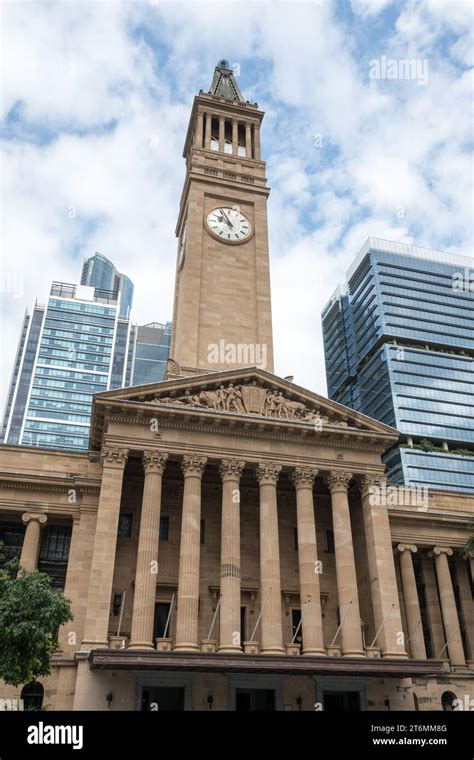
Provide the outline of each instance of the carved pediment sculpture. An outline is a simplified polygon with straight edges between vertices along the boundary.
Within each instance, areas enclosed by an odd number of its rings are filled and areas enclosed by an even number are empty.
[[[304,403],[286,398],[281,391],[265,388],[259,385],[255,381],[250,384],[238,385],[230,383],[226,386],[222,385],[214,390],[204,390],[194,394],[188,389],[183,395],[174,397],[164,396],[155,398],[152,403],[186,406],[223,412],[230,412],[240,414],[252,414],[284,420],[292,420],[343,426],[347,426],[347,422],[330,418],[322,414],[316,406],[310,407]]]

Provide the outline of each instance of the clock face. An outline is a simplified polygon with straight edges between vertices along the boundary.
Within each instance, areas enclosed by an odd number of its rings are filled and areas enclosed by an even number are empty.
[[[251,234],[252,229],[250,221],[247,218],[238,208],[231,208],[223,206],[214,209],[207,215],[207,225],[211,233],[225,243],[237,243],[245,241]]]

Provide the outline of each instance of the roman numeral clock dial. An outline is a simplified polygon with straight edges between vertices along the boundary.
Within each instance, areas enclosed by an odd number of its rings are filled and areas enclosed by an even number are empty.
[[[211,234],[226,243],[239,243],[243,242],[249,238],[252,231],[252,227],[250,222],[244,214],[237,208],[222,207],[218,207],[209,212],[207,219],[207,228]]]

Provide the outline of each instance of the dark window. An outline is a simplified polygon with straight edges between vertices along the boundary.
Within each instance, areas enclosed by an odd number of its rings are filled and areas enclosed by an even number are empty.
[[[161,541],[168,541],[169,539],[169,517],[161,517],[160,520],[160,535],[159,537]]]
[[[118,537],[123,539],[127,539],[131,538],[132,532],[132,514],[120,514],[119,519],[118,533]]]
[[[23,687],[21,694],[21,698],[24,702],[24,709],[40,709],[42,708],[44,693],[44,688],[38,681],[33,681]]]
[[[65,585],[66,575],[70,546],[72,529],[71,526],[55,525],[46,525],[42,533],[41,545],[38,564],[38,570],[49,575],[52,587],[62,589]]]
[[[442,700],[442,707],[443,711],[453,711],[454,709],[453,703],[456,699],[456,695],[452,692],[447,691],[442,694],[441,702]]]
[[[334,554],[335,552],[334,538],[334,534],[333,530],[329,529],[326,532],[327,549],[326,550],[327,553]]]
[[[361,709],[359,692],[355,691],[342,692],[330,691],[324,691],[323,694],[324,710],[327,712],[335,712],[360,711]]]
[[[4,522],[0,522],[0,566],[10,560],[20,556],[25,532],[25,525],[22,523]]]
[[[166,622],[167,624],[170,608],[170,603],[155,603],[154,630],[154,634],[153,632],[154,640],[158,638],[162,638],[165,636]],[[167,636],[169,636],[169,625],[168,627]]]
[[[241,643],[243,642],[242,641],[246,640],[246,607],[242,606],[240,611],[240,615],[241,637]]]
[[[294,550],[297,551],[298,551],[298,533],[296,525],[293,529],[293,536]]]
[[[301,609],[292,609],[292,638],[294,637],[296,630],[297,630],[301,620]],[[302,629],[300,625],[297,635],[295,639],[295,643],[302,645]]]
[[[201,544],[205,544],[205,521],[203,518],[200,522],[200,542]]]

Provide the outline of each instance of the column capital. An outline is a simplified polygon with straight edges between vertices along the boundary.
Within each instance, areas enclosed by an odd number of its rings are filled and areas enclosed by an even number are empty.
[[[143,450],[143,465],[145,473],[154,472],[159,474],[163,474],[168,458],[168,453],[161,452],[154,450]]]
[[[448,556],[452,556],[453,552],[452,548],[448,547],[445,547],[435,546],[429,554],[429,556],[433,557],[434,556],[439,556],[443,554],[445,554]]]
[[[343,471],[332,471],[326,475],[326,481],[331,491],[342,490],[347,491],[351,480],[353,476],[353,472]]]
[[[223,482],[230,480],[239,481],[246,464],[245,461],[234,459],[223,459],[219,464],[219,471]]]
[[[311,488],[313,487],[314,481],[318,474],[318,469],[306,466],[301,467],[295,467],[291,474],[290,473],[290,478],[294,484],[296,488],[305,488],[303,487]]]
[[[125,466],[128,458],[129,453],[129,449],[116,446],[104,445],[101,451],[101,458],[104,464],[114,464],[118,465]]]
[[[207,461],[207,457],[196,455],[184,455],[182,460],[181,465],[182,470],[185,477],[192,476],[201,478],[203,474]]]
[[[26,512],[22,516],[22,520],[25,525],[32,521],[36,521],[41,524],[45,524],[47,521],[47,515],[43,513]]]
[[[387,477],[382,474],[364,474],[358,478],[362,492],[373,488],[383,489],[387,483]]]
[[[282,468],[282,466],[271,462],[266,463],[259,463],[257,466],[256,475],[259,485],[268,485],[266,484],[276,485]]]
[[[405,551],[413,553],[416,553],[418,550],[416,545],[402,544],[401,543],[397,545],[396,550],[401,553]]]

